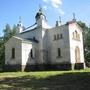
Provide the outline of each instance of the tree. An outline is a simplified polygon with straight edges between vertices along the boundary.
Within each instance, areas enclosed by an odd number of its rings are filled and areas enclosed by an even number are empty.
[[[5,56],[4,51],[4,44],[3,37],[0,37],[0,69],[3,67],[4,63],[4,54]]]
[[[4,38],[3,36],[5,42],[10,38],[16,34],[16,30],[17,28],[15,24],[11,30],[11,28],[9,24],[7,24],[5,29],[3,30],[4,34]]]
[[[90,62],[90,28],[87,27],[86,24],[80,21],[78,21],[79,26],[83,29],[83,37],[84,49],[85,61],[86,61]]]
[[[16,31],[17,29],[16,25],[13,25],[13,26],[12,30],[10,26],[8,23],[5,27],[4,31],[3,29],[4,34],[1,38],[0,36],[0,67],[1,65],[0,69],[1,68],[4,66],[5,56],[5,49],[4,45],[12,36],[16,35]]]

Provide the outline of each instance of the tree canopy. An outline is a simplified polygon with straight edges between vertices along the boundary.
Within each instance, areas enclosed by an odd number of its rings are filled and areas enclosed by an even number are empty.
[[[4,64],[5,58],[5,49],[4,45],[9,39],[10,38],[15,35],[16,35],[16,28],[17,30],[16,24],[15,26],[14,24],[12,29],[9,24],[6,24],[5,29],[3,29],[3,33],[4,33],[2,37],[0,37],[0,68],[2,68]]]
[[[84,47],[84,51],[85,61],[86,61],[90,62],[90,28],[84,23],[80,21],[77,22],[79,25],[83,30],[83,39]]]

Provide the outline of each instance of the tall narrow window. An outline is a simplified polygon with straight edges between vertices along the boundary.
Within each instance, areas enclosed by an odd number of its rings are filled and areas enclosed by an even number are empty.
[[[60,33],[60,39],[64,38],[63,37],[62,33],[61,35]]]
[[[57,34],[57,40],[60,39],[59,34]]]
[[[57,50],[58,53],[58,57],[61,57],[61,49],[59,47]]]
[[[75,50],[75,57],[76,63],[80,63],[80,51],[79,47],[76,47]]]
[[[12,48],[12,57],[14,60],[15,56],[15,48]]]
[[[77,37],[77,31],[75,31],[75,40]]]
[[[31,58],[33,58],[33,53],[32,48],[30,54],[31,54]]]

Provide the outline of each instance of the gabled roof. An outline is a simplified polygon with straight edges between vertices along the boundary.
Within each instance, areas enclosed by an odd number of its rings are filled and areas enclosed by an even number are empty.
[[[6,45],[10,40],[14,38],[15,39],[20,40],[18,41],[25,42],[32,43],[33,42],[38,43],[39,41],[34,38],[22,38],[14,36],[10,38],[5,44]]]
[[[19,34],[21,34],[33,31],[37,29],[37,27],[34,28],[29,30],[24,31]]]
[[[13,37],[22,41],[25,41],[38,43],[39,41],[34,38],[22,38],[14,36]]]

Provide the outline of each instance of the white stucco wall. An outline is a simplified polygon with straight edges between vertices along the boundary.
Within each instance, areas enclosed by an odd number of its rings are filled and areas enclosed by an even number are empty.
[[[5,45],[5,64],[18,64],[23,65],[30,64],[34,64],[39,62],[39,53],[38,44],[37,43],[24,40],[22,40],[18,38],[12,37]],[[12,48],[15,48],[15,57],[13,60],[12,57]],[[31,53],[31,49],[33,49],[33,54],[35,57],[36,58],[31,58],[30,51]]]
[[[30,61],[32,64],[30,54],[32,47],[32,43],[24,42],[22,42],[22,65],[30,64]]]
[[[32,42],[28,42],[24,41],[26,42],[22,42],[22,65],[28,65],[26,64],[32,65],[38,62],[39,56],[37,55],[38,51],[38,47],[36,43]],[[34,57],[35,58],[31,58],[31,49],[32,49]]]
[[[5,64],[21,64],[21,59],[22,61],[21,54],[21,40],[17,39],[13,37],[9,39],[9,40],[5,45]],[[13,60],[12,57],[12,48],[15,48],[15,58]]]
[[[68,31],[68,27],[64,25],[65,26],[57,27],[56,27],[51,30],[49,30],[49,35],[48,39],[49,37],[49,43],[48,41],[49,45],[48,43],[49,58],[51,61],[51,63],[59,63],[70,62],[70,58],[69,45],[69,38],[68,33],[69,35]],[[56,34],[62,34],[62,39],[56,40],[54,40],[54,35],[58,35]],[[60,48],[61,50],[61,57],[58,58],[57,56],[58,54],[57,53],[57,49]]]
[[[80,62],[83,63],[84,63],[84,58],[83,45],[83,39],[82,32],[81,28],[76,24],[78,23],[71,23],[73,24],[69,24],[69,32],[70,46],[70,53],[71,63],[75,63],[76,62],[75,57],[75,48],[78,46],[80,50]],[[75,32],[75,30],[79,33],[80,37],[80,41],[76,40],[73,39],[73,32]]]

